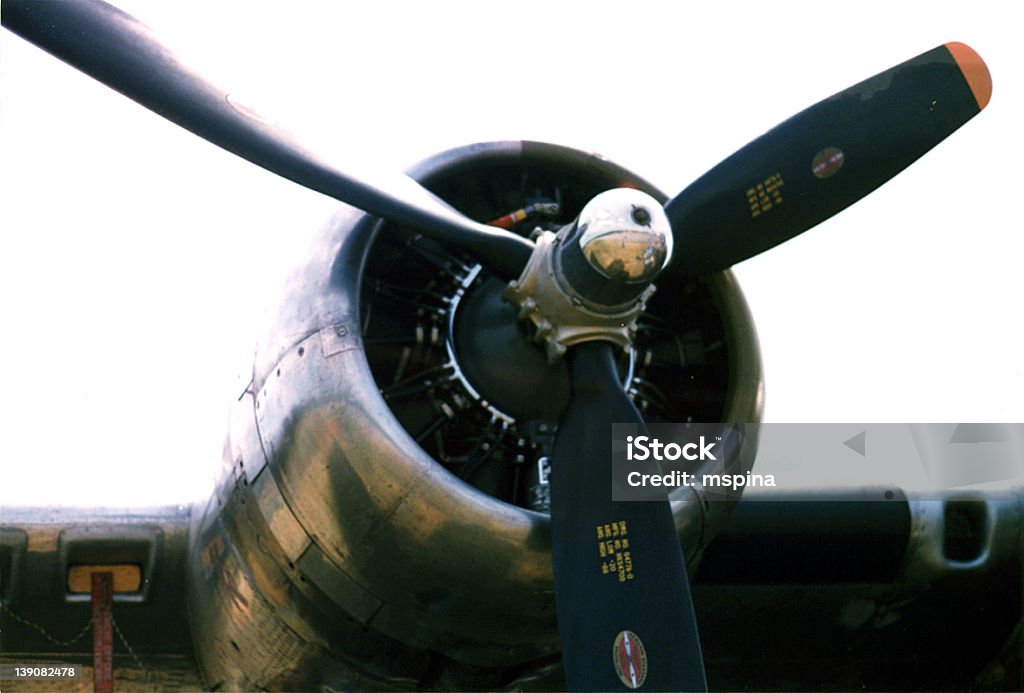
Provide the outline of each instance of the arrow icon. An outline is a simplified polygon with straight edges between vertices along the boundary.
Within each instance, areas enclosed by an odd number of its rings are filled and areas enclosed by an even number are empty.
[[[866,437],[867,431],[865,430],[846,440],[843,444],[863,457],[866,457]]]

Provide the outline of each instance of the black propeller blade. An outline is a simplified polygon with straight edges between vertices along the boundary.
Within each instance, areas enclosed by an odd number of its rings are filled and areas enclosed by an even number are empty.
[[[669,271],[695,275],[721,270],[792,238],[859,200],[911,164],[986,106],[991,93],[991,79],[983,61],[972,49],[961,43],[948,43],[894,67],[804,110],[734,153],[670,200],[665,208],[675,234],[675,258]]]
[[[551,463],[551,514],[557,614],[567,681],[571,690],[608,691],[642,687],[646,690],[706,690],[706,681],[684,559],[668,501],[612,501],[611,423],[642,423],[641,416],[623,390],[616,371],[612,345],[605,342],[585,342],[568,351],[572,396],[560,426]]]
[[[453,243],[474,254],[492,270],[505,278],[516,278],[532,252],[532,243],[514,234],[471,221],[442,202],[405,175],[374,184],[345,173],[300,146],[288,133],[262,120],[260,116],[180,63],[173,53],[158,42],[147,27],[128,14],[100,0],[56,1],[32,0],[4,0],[2,16],[3,26],[76,68],[180,126],[245,159],[294,182],[387,219],[410,226],[439,241]]]

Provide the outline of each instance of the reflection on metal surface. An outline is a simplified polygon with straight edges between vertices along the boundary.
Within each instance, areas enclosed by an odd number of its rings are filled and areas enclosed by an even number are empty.
[[[590,265],[606,278],[633,284],[650,282],[665,267],[672,253],[672,230],[661,206],[650,195],[634,189],[620,188],[601,193],[593,198],[580,213],[578,224],[581,233],[577,242]]]
[[[315,252],[291,279],[274,326],[258,349],[251,386],[235,407],[216,497],[196,515],[192,536],[194,556],[188,581],[192,631],[207,686],[228,689],[280,688],[304,689],[326,684],[336,689],[493,688],[499,682],[553,675],[547,660],[558,651],[547,515],[527,508],[529,487],[538,485],[544,475],[528,473],[543,457],[560,409],[554,392],[530,388],[535,374],[544,383],[558,382],[543,361],[519,371],[516,351],[499,351],[509,334],[473,342],[460,337],[491,329],[479,321],[503,322],[507,310],[490,280],[436,243],[374,234],[376,221],[345,210],[324,231]],[[643,317],[634,358],[623,363],[628,392],[649,420],[700,419],[756,421],[760,414],[760,366],[743,298],[725,274],[671,288],[665,303]],[[516,189],[525,174],[543,182],[592,177],[589,187],[563,189],[562,199],[584,199],[631,178],[611,164],[560,148],[536,147],[528,157],[518,143],[493,145],[442,156],[421,170],[446,200],[463,193],[467,178]],[[694,494],[672,503],[680,533],[692,560],[723,524],[726,515]],[[525,381],[527,407],[514,398],[492,403],[490,392],[506,387],[501,375]],[[511,160],[523,169],[500,179]],[[738,330],[738,341],[723,341],[727,330]]]

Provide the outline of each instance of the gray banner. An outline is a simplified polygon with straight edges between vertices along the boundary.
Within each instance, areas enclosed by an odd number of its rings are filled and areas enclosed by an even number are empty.
[[[901,490],[919,497],[941,496],[953,489],[975,489],[989,493],[1011,492],[1024,485],[1024,423],[787,424],[684,424],[614,425],[612,435],[613,478],[612,489],[613,500],[647,500],[680,496],[692,488],[709,500],[735,500],[740,494],[757,488],[746,497],[777,498],[789,492],[806,497],[807,490],[851,490],[868,487]]]

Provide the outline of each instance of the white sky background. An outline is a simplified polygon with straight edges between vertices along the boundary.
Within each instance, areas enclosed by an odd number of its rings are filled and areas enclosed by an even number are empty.
[[[894,181],[820,227],[735,269],[761,332],[769,421],[1024,421],[1024,329],[1021,318],[1024,190],[1021,172],[1024,72],[1017,14],[1012,3],[923,2],[849,3],[545,3],[162,3],[126,0],[118,4],[147,22],[189,61],[352,171],[364,163],[400,169],[449,146],[496,139],[542,139],[600,152],[674,193],[747,141],[819,99],[948,40],[962,40],[977,49],[992,69],[995,92],[989,108]],[[4,331],[0,337],[0,503],[150,504],[193,500],[207,494],[220,456],[229,402],[241,390],[235,375],[248,370],[262,311],[276,301],[277,289],[335,203],[237,160],[91,81],[5,31],[0,36],[0,298]]]

